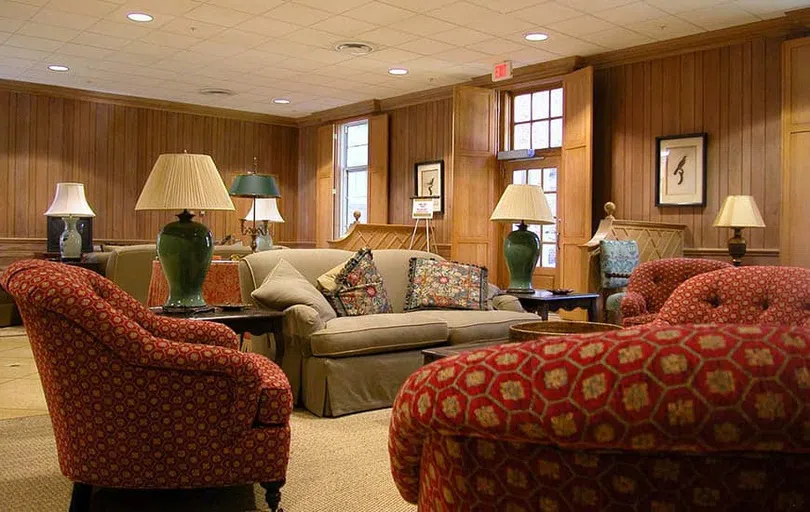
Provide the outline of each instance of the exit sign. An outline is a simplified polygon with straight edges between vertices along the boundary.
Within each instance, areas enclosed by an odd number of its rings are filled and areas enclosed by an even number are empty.
[[[512,61],[505,61],[494,65],[492,76],[492,81],[495,82],[505,80],[512,78]]]

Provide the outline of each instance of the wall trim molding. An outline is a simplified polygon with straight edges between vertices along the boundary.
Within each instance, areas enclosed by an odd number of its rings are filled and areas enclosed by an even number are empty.
[[[41,84],[12,80],[0,79],[0,90],[7,90],[13,92],[48,96],[75,100],[165,111],[186,114],[224,118],[236,120],[283,126],[294,127],[298,126],[298,120],[293,118],[206,106],[132,96],[79,89],[45,84]]]

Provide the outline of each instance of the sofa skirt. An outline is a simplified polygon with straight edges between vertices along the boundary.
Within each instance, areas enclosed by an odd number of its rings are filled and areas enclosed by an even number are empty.
[[[399,389],[409,375],[422,366],[421,348],[413,350],[342,358],[308,357],[303,359],[303,403],[308,410],[317,416],[333,417],[392,406]]]

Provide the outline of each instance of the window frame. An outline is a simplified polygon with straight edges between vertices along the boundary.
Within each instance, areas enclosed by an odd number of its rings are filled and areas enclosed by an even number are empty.
[[[513,110],[515,97],[526,94],[530,94],[557,89],[563,89],[563,85],[562,81],[556,81],[540,84],[533,84],[526,87],[516,88],[505,92],[503,103],[503,124],[504,128],[503,133],[503,147],[510,149],[514,149],[514,128],[516,124],[531,124],[535,120],[523,121],[515,124]],[[549,117],[548,120],[557,119],[561,119],[563,130],[563,138],[559,147],[540,149],[535,149],[535,157],[542,157],[561,156],[564,143],[565,110],[564,105],[565,99],[563,95],[563,110],[560,116]]]
[[[349,200],[348,189],[349,176],[353,173],[366,172],[366,217],[368,213],[368,185],[370,134],[370,118],[360,118],[338,123],[337,144],[338,148],[337,171],[335,178],[335,209],[337,214],[335,219],[334,230],[336,239],[344,236],[354,221],[348,205]],[[353,126],[362,125],[367,125],[366,152],[367,150],[366,165],[349,167],[347,163],[348,155],[348,129]]]

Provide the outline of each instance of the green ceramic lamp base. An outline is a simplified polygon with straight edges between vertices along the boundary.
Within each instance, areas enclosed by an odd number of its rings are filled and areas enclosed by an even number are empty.
[[[532,276],[540,254],[540,240],[536,233],[528,230],[526,224],[521,222],[517,230],[512,231],[506,238],[504,244],[504,253],[510,276],[509,287],[506,293],[517,294],[529,294],[535,292],[532,283]]]
[[[202,286],[210,266],[213,254],[213,237],[206,225],[192,221],[194,215],[186,210],[176,216],[180,219],[164,226],[157,239],[157,250],[159,259],[168,284],[169,295],[163,309],[179,310],[199,310],[208,308],[202,295]]]

